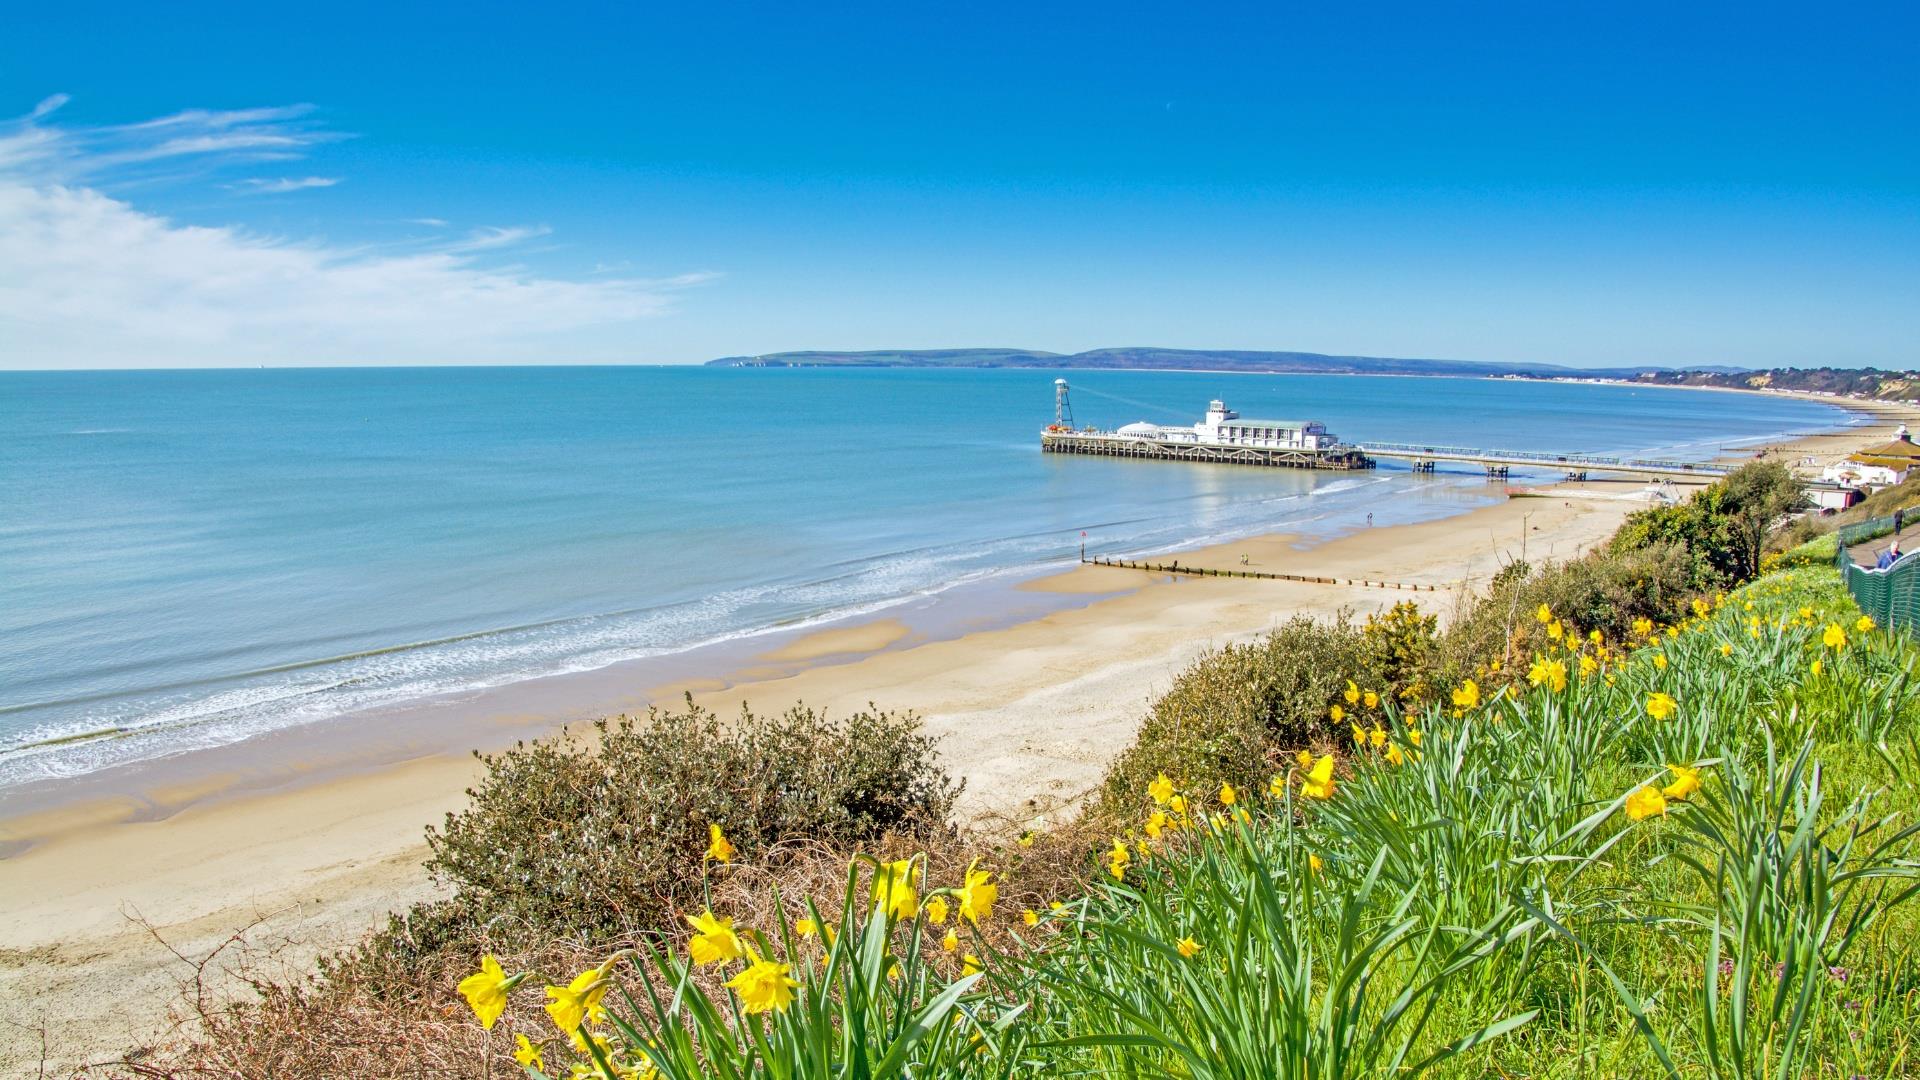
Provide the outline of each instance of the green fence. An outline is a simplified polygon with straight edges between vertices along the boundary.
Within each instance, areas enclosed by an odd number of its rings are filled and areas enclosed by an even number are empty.
[[[1857,565],[1849,553],[1850,546],[1894,533],[1894,517],[1882,517],[1844,527],[1837,534],[1837,562],[1847,588],[1861,610],[1881,626],[1898,627],[1909,632],[1920,632],[1920,556],[1909,552],[1886,570],[1873,570]],[[1907,514],[1908,519],[1920,518],[1920,514]]]

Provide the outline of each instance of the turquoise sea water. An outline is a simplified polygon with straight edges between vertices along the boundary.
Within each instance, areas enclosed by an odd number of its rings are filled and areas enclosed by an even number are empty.
[[[1841,411],[1807,401],[1639,388],[1459,380],[1125,372],[526,368],[21,373],[0,375],[0,787],[219,744],[364,708],[687,649],[704,643],[873,610],[953,586],[1072,561],[1084,529],[1092,551],[1137,553],[1285,529],[1318,534],[1459,512],[1498,493],[1476,474],[1420,478],[1387,464],[1374,473],[1330,474],[1041,455],[1036,435],[1051,416],[1053,378],[1069,378],[1080,423],[1193,422],[1216,395],[1247,416],[1321,419],[1343,438],[1565,451],[1710,453],[1740,440],[1843,422]]]

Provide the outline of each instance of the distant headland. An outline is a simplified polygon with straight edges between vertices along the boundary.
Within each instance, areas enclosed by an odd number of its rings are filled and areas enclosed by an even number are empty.
[[[1123,347],[1097,349],[1071,354],[1009,348],[980,348],[860,351],[795,351],[714,359],[706,366],[757,367],[1062,368],[1443,376],[1590,381],[1789,391],[1827,396],[1914,402],[1920,399],[1920,372],[1868,368],[1796,367],[1759,370],[1730,366],[1578,368],[1547,364],[1333,355],[1306,352]]]

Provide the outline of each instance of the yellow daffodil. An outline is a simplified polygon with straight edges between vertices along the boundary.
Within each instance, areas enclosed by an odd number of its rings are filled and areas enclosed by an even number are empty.
[[[1661,793],[1667,800],[1683,801],[1701,788],[1698,770],[1683,765],[1669,764],[1668,768],[1674,774],[1675,780],[1661,789]]]
[[[1589,640],[1594,644],[1598,645],[1604,640],[1604,636],[1599,629],[1592,629],[1589,634]]]
[[[1664,814],[1667,806],[1666,800],[1659,790],[1649,785],[1638,788],[1628,796],[1624,808],[1630,820],[1639,821],[1651,816]]]
[[[1310,750],[1304,749],[1296,751],[1295,758],[1296,765],[1303,769],[1311,767],[1313,760],[1313,756]]]
[[[1366,730],[1356,723],[1350,725],[1354,742],[1357,748],[1364,748],[1367,743],[1367,735]]]
[[[958,949],[959,943],[959,939],[957,933],[954,929],[949,929],[942,939],[942,949],[950,953]]]
[[[1183,937],[1177,944],[1176,949],[1183,958],[1190,959],[1202,950],[1202,946],[1190,937]]]
[[[494,956],[487,954],[482,957],[480,971],[461,980],[456,989],[465,998],[485,1029],[490,1030],[507,1005],[509,993],[519,980],[508,977]]]
[[[911,919],[917,914],[919,905],[915,862],[911,859],[880,863],[876,869],[873,881],[872,900],[878,910],[884,911],[890,918]]]
[[[685,916],[686,920],[696,933],[689,943],[689,955],[696,965],[704,966],[708,964],[739,959],[747,953],[743,944],[732,928],[730,919],[716,917],[710,910],[698,916]]]
[[[1027,829],[1021,834],[1017,841],[1018,846],[1025,848],[1031,848],[1035,840],[1036,832],[1032,829]]]
[[[1583,678],[1592,676],[1599,669],[1599,662],[1592,656],[1583,654],[1580,658],[1579,665],[1579,673]]]
[[[1700,618],[1705,618],[1710,611],[1710,607],[1707,601],[1703,598],[1696,597],[1691,603],[1691,607],[1696,616]]]
[[[1823,632],[1822,641],[1826,647],[1837,651],[1845,648],[1847,644],[1847,636],[1844,629],[1837,623],[1830,623]]]
[[[970,861],[959,890],[959,915],[976,926],[983,920],[991,917],[993,908],[997,901],[998,887],[990,871],[978,869],[978,859]]]
[[[1305,797],[1323,800],[1330,799],[1336,790],[1336,783],[1333,778],[1334,760],[1331,754],[1321,756],[1303,778],[1302,793]]]
[[[550,985],[545,988],[549,1001],[545,1007],[556,1027],[566,1035],[574,1035],[588,1018],[599,1020],[603,1014],[599,1004],[610,984],[601,969],[595,968],[580,973],[567,987]]]
[[[1397,767],[1401,765],[1404,761],[1404,754],[1398,745],[1390,743],[1387,747],[1384,755],[1386,760],[1391,764]]]
[[[1031,909],[1027,909],[1022,912],[1022,921],[1025,926],[1030,927],[1036,926],[1039,921],[1039,915]]]
[[[1148,794],[1158,804],[1164,806],[1173,798],[1175,790],[1172,782],[1163,771],[1148,785]]]
[[[721,828],[717,823],[710,823],[710,843],[704,855],[705,859],[729,863],[737,851],[725,836]]]
[[[1809,669],[1811,675],[1817,677],[1821,675],[1823,670],[1823,663],[1821,659],[1816,658],[1811,663]]]
[[[1377,693],[1371,690],[1367,690],[1363,695],[1363,704],[1369,710],[1377,708],[1379,703],[1379,698]]]
[[[1339,704],[1333,704],[1329,710],[1329,715],[1332,721],[1336,723],[1342,721],[1345,717],[1345,712]]]
[[[1361,696],[1361,691],[1357,685],[1352,679],[1346,680],[1346,687],[1343,693],[1344,700],[1350,705],[1357,704]]]
[[[984,970],[978,957],[969,953],[962,956],[962,963],[961,978],[977,974]]]
[[[1189,809],[1186,801],[1183,796],[1175,795],[1170,799],[1168,804],[1169,810],[1176,814],[1185,815]]]
[[[1546,629],[1549,638],[1555,640],[1560,640],[1564,632],[1564,627],[1560,620],[1556,619],[1548,623]]]
[[[758,1014],[771,1011],[778,1012],[786,1010],[794,1000],[793,992],[800,984],[789,976],[790,965],[776,963],[756,956],[748,967],[723,984],[737,993],[746,1014]]]
[[[802,938],[810,938],[816,936],[819,931],[818,923],[810,917],[802,917],[795,922],[794,929]]]
[[[940,925],[945,924],[949,911],[947,898],[941,896],[935,896],[928,899],[923,906],[923,910],[929,923],[933,925]]]
[[[1113,842],[1113,847],[1109,857],[1108,866],[1111,876],[1117,880],[1124,879],[1126,870],[1131,860],[1131,854],[1126,844],[1123,840],[1116,838]]]
[[[545,1066],[539,1051],[525,1034],[517,1034],[515,1038],[516,1047],[513,1053],[514,1060],[524,1068],[530,1067],[544,1072]]]
[[[1228,783],[1223,783],[1219,793],[1219,799],[1223,806],[1232,807],[1237,800],[1238,796],[1234,788]]]
[[[1452,703],[1457,707],[1464,709],[1477,707],[1481,700],[1480,688],[1474,680],[1468,679],[1460,686],[1454,689],[1451,694]]]
[[[1558,660],[1548,660],[1544,658],[1537,658],[1529,670],[1528,682],[1535,687],[1546,686],[1553,692],[1557,693],[1565,690],[1567,683],[1567,669],[1564,663]]]
[[[1144,830],[1150,838],[1158,840],[1166,828],[1170,819],[1164,811],[1155,810],[1144,823]]]
[[[1545,625],[1552,623],[1554,620],[1551,610],[1547,604],[1541,603],[1536,611],[1535,618],[1540,624]]]
[[[1309,864],[1310,870],[1316,873],[1321,872],[1324,868],[1324,862],[1321,857],[1316,854],[1309,853]]]
[[[1808,606],[1804,606],[1799,609],[1798,615],[1800,619],[1810,621],[1812,620],[1814,612],[1812,607]]]
[[[1722,643],[1719,647],[1720,654],[1724,657],[1730,656],[1733,650],[1731,643]]]
[[[1273,798],[1280,798],[1284,796],[1287,788],[1287,781],[1284,775],[1276,774],[1269,781],[1269,795]],[[1309,763],[1312,755],[1308,754]]]
[[[1655,692],[1648,697],[1645,704],[1646,711],[1654,720],[1665,720],[1674,715],[1677,710],[1677,703],[1674,698],[1664,692]]]
[[[1668,666],[1669,662],[1664,652],[1655,652],[1652,657],[1652,661],[1657,670],[1665,670]]]
[[[1423,736],[1419,728],[1410,728],[1407,733],[1407,739],[1412,746],[1417,748],[1421,746]]]
[[[1856,632],[1862,634],[1868,633],[1874,629],[1876,625],[1872,617],[1864,614],[1855,621],[1854,627]]]

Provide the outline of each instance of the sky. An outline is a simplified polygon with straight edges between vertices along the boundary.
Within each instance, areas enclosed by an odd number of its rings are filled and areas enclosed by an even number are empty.
[[[678,363],[786,350],[997,346],[1069,352],[1112,346],[1267,349],[1578,365],[1920,366],[1920,10],[1910,5],[1540,4],[510,5],[37,5],[17,12],[0,44],[0,368],[457,363]]]

